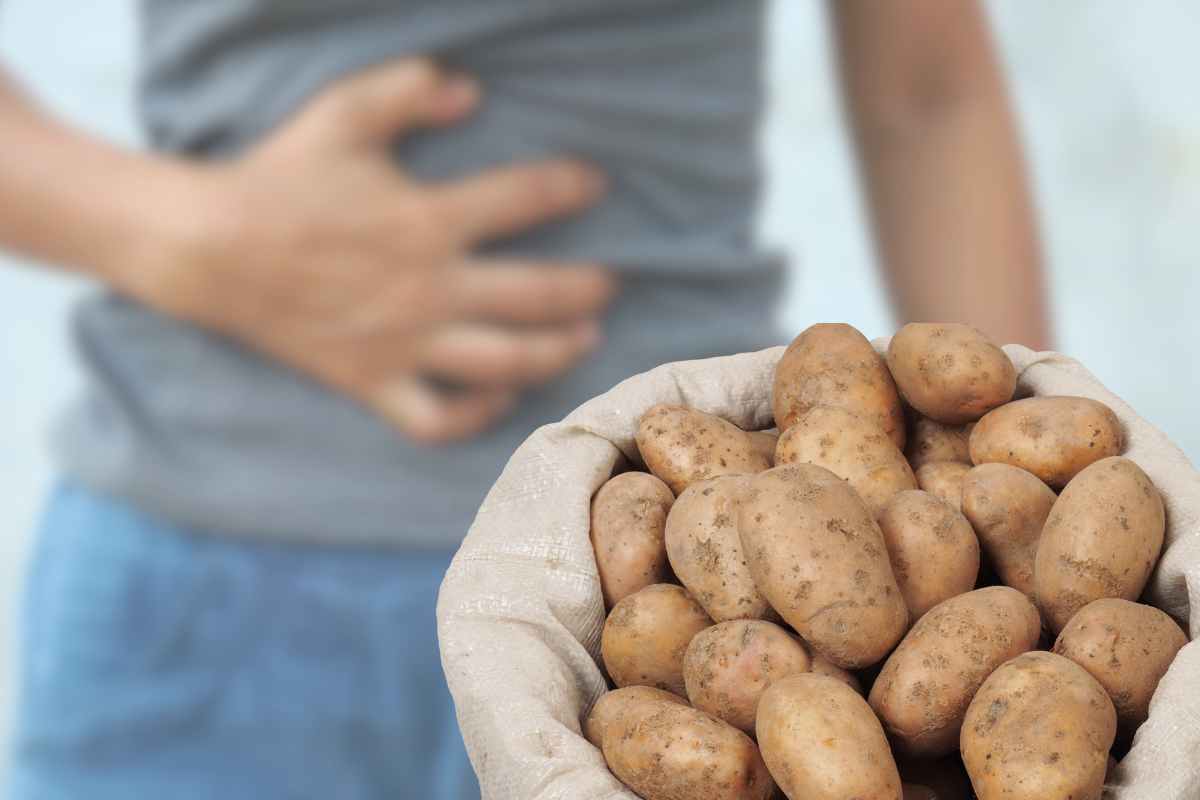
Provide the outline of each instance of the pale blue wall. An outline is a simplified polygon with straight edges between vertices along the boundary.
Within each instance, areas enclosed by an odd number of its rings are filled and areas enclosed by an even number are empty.
[[[1185,0],[1151,0],[1132,14],[1124,0],[1072,0],[1053,4],[1002,0],[991,4],[1012,73],[1034,164],[1052,265],[1055,308],[1063,350],[1079,357],[1119,394],[1168,432],[1195,458],[1200,457],[1200,427],[1190,412],[1200,391],[1198,262],[1200,258],[1200,105],[1195,102],[1194,83],[1200,64],[1193,33],[1200,29],[1200,7]],[[891,328],[860,225],[829,74],[818,2],[790,0],[775,10],[771,72],[775,100],[765,138],[772,183],[763,221],[766,235],[802,260],[804,267],[788,293],[785,320],[790,331],[820,320],[849,320],[874,337]],[[42,442],[49,421],[76,380],[66,353],[63,320],[67,301],[78,286],[43,274],[0,268],[0,376],[8,376],[0,428],[0,722],[11,671],[11,614],[26,535],[50,475]],[[84,3],[61,0],[3,0],[0,4],[0,51],[55,108],[94,129],[128,141],[134,137],[129,108],[133,31],[130,0]]]

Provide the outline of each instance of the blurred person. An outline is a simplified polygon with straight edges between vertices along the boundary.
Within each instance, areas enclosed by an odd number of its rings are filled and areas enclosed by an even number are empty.
[[[139,108],[153,152],[130,152],[96,140],[53,119],[6,77],[0,87],[0,246],[101,281],[106,289],[79,306],[71,324],[88,383],[54,438],[64,480],[48,502],[28,580],[11,798],[214,797],[477,797],[438,662],[433,611],[438,583],[486,488],[525,435],[627,376],[667,361],[757,349],[783,340],[772,321],[783,265],[754,245],[764,8],[760,2],[510,2],[144,0]],[[842,0],[828,5],[882,266],[900,319],[968,320],[998,338],[1043,347],[1049,338],[1036,237],[1015,129],[983,13],[976,2]]]

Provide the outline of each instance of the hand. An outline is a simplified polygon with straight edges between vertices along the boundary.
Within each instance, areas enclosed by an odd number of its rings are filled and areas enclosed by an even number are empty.
[[[366,404],[414,440],[434,442],[473,436],[508,411],[523,385],[541,383],[572,367],[599,342],[598,319],[615,287],[606,270],[590,265],[483,258],[471,254],[476,246],[585,209],[603,193],[603,179],[594,169],[564,160],[507,165],[449,183],[421,184],[401,172],[387,152],[398,136],[421,126],[444,126],[463,119],[478,104],[478,87],[468,78],[447,75],[427,61],[409,59],[368,70],[328,88],[260,145],[235,163],[209,167],[187,187],[187,213],[197,220],[171,256],[172,267],[136,293],[161,310],[224,333]],[[438,381],[460,385],[461,391],[443,392],[434,387]]]

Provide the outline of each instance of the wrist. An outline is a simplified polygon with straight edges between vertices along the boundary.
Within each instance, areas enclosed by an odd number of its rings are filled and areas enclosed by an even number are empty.
[[[118,291],[162,312],[196,320],[205,309],[211,309],[211,268],[221,243],[229,237],[229,206],[223,199],[222,168],[181,160],[155,159],[146,161],[127,174],[127,195],[117,201],[111,248],[104,252],[97,267],[101,277]]]

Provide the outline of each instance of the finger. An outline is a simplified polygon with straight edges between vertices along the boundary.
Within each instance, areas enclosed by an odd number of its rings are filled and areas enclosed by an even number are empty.
[[[378,387],[370,396],[370,405],[404,434],[415,441],[428,444],[443,443],[472,437],[486,429],[511,410],[517,399],[516,392],[504,389],[484,389],[447,395],[437,391],[417,377],[406,376]]]
[[[405,59],[370,68],[335,83],[312,100],[285,130],[286,136],[303,138],[309,145],[339,147],[387,143],[408,130],[423,125],[444,125],[460,119],[478,103],[479,88],[476,82],[465,76],[448,74],[426,59]]]
[[[449,295],[453,298],[455,312],[461,318],[485,319],[504,322],[529,323],[560,322],[598,316],[611,301],[617,289],[617,282],[610,272],[599,267],[587,265],[552,266],[540,264],[500,261],[475,261],[447,270],[444,274]]]
[[[570,368],[600,343],[599,325],[592,321],[584,321],[570,326],[519,331],[488,325],[466,323],[444,326],[429,335],[419,350],[418,367],[433,375],[475,386],[513,386],[544,382]]]
[[[594,204],[604,191],[604,178],[596,168],[568,160],[520,164],[495,168],[457,182],[431,187],[430,196],[439,217],[462,244],[471,244],[518,233],[535,226],[576,213]]]

